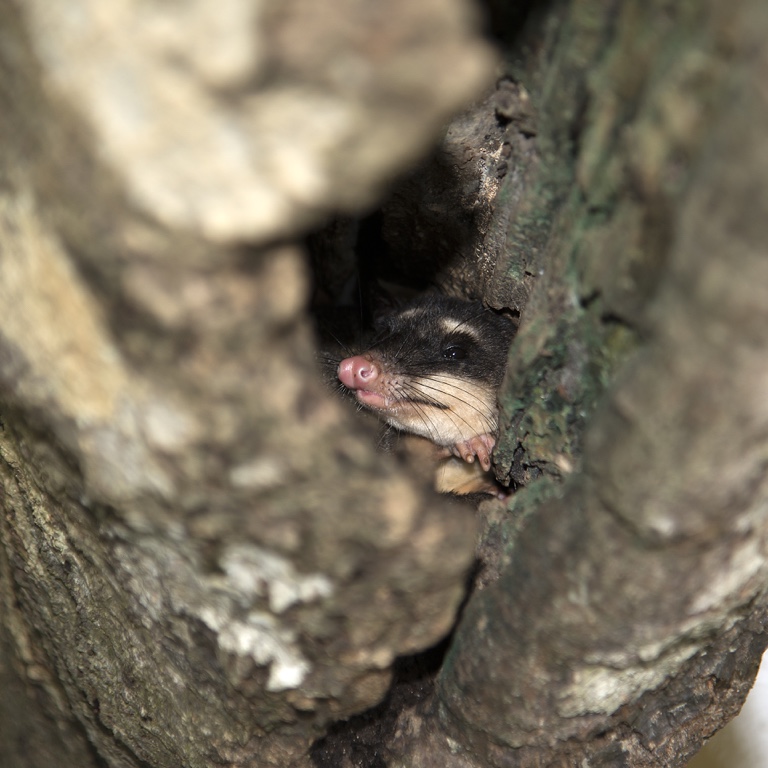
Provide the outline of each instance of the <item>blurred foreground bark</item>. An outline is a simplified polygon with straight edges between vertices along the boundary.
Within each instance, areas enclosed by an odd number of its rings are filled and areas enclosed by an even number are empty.
[[[679,765],[739,708],[756,670],[765,641],[768,427],[768,171],[767,12],[758,0],[730,4],[550,3],[510,17],[488,4],[506,59],[489,91],[494,57],[475,31],[477,20],[458,0],[390,4],[281,2],[167,5],[4,1],[1,5],[0,244],[0,541],[0,762],[5,766],[408,766]],[[375,453],[375,441],[319,382],[307,309],[310,280],[300,238],[334,213],[361,214],[424,153],[452,112],[476,104],[451,123],[432,159],[396,184],[380,212],[390,271],[522,313],[504,390],[497,474],[518,490],[505,505],[484,502],[475,520],[466,505],[434,496],[394,457]],[[444,638],[457,620],[450,644],[414,657]]]

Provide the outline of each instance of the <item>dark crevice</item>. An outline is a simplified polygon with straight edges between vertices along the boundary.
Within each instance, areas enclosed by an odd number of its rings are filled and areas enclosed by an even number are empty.
[[[457,619],[448,635],[433,646],[417,653],[396,658],[392,668],[393,675],[389,690],[381,703],[359,714],[331,726],[325,736],[315,742],[309,752],[314,768],[339,768],[343,765],[359,768],[385,768],[388,764],[387,755],[382,754],[382,746],[391,743],[394,732],[403,713],[427,701],[433,694],[436,680],[452,642],[457,627],[476,580],[482,569],[482,562],[476,561],[467,576],[467,591],[457,613]]]
[[[433,646],[419,653],[398,658],[393,665],[393,679],[386,697],[380,704],[347,720],[337,723],[329,728],[327,735],[315,742],[310,752],[312,763],[317,768],[338,768],[343,765],[351,765],[357,768],[382,768],[387,764],[380,752],[382,746],[390,742],[400,716],[404,711],[417,705],[432,695],[436,675],[440,668],[451,641],[452,634]]]

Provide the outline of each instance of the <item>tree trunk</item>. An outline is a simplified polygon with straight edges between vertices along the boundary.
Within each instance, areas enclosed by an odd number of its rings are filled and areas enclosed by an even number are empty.
[[[0,497],[4,513],[0,530],[0,763],[4,766],[385,766],[480,768],[516,766],[681,766],[743,703],[765,646],[768,500],[768,157],[767,12],[762,3],[566,2],[485,8],[504,57],[490,86],[495,57],[477,32],[478,17],[458,0],[369,4],[352,0],[162,5],[86,0],[3,0],[1,17],[0,250]],[[378,453],[370,430],[323,386],[316,364],[308,296],[343,286],[354,267],[348,253],[315,251],[313,276],[303,246],[306,235],[339,213],[352,217],[368,212],[390,186],[378,215],[386,251],[379,276],[478,299],[522,316],[502,391],[496,476],[516,491],[506,500],[469,504],[433,494],[398,456]],[[437,150],[413,172],[450,115],[472,103],[443,133]],[[327,229],[318,236],[338,245],[350,232]]]

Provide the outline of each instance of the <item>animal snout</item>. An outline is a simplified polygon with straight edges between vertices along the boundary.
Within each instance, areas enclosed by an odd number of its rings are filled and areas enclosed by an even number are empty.
[[[347,387],[354,390],[370,388],[378,379],[380,372],[378,365],[369,358],[361,355],[343,359],[339,365],[338,372],[338,379]]]

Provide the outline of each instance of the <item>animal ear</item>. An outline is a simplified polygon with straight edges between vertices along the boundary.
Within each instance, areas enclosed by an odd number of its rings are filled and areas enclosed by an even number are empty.
[[[415,289],[405,286],[379,280],[370,284],[368,294],[370,314],[375,325],[387,316],[394,313],[403,305],[419,294]]]
[[[518,311],[507,308],[502,308],[498,309],[492,308],[491,310],[495,318],[496,325],[498,332],[506,338],[509,344],[517,334],[520,322],[520,316]]]

